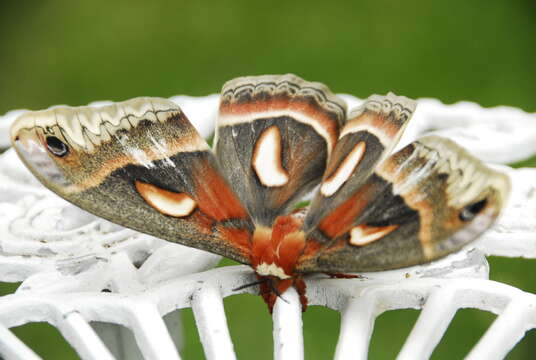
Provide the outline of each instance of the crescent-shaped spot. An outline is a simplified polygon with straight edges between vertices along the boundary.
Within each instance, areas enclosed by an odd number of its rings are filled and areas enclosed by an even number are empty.
[[[366,245],[382,238],[396,229],[399,225],[393,225],[378,227],[369,226],[365,225],[359,225],[352,228],[350,232],[350,244],[356,246],[361,246]]]
[[[334,173],[324,181],[321,187],[321,192],[324,196],[329,197],[339,190],[339,189],[351,176],[362,159],[366,150],[366,145],[364,141],[359,141],[354,147],[350,153],[345,158]]]
[[[152,207],[159,212],[163,214],[175,217],[184,217],[189,215],[193,212],[197,205],[195,201],[189,196],[184,193],[179,193],[168,191],[151,184],[139,181],[135,181],[135,187],[144,200]]]
[[[281,136],[279,128],[274,124],[263,131],[256,142],[252,158],[252,165],[260,181],[264,186],[271,187],[276,187],[285,185],[289,180],[289,175],[282,165],[282,155]]]

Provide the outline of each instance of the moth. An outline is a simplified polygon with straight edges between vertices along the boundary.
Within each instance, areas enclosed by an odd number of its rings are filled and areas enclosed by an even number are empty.
[[[351,273],[389,270],[429,262],[456,251],[476,238],[492,224],[507,200],[510,185],[507,176],[488,167],[450,140],[434,136],[424,137],[391,154],[416,107],[415,101],[389,93],[385,96],[372,95],[360,106],[348,112],[344,101],[332,93],[327,86],[288,74],[237,78],[226,83],[222,89],[214,143],[212,149],[196,131],[180,108],[174,102],[157,98],[138,98],[102,107],[60,107],[24,114],[12,125],[11,138],[18,155],[36,177],[53,192],[83,209],[117,224],[173,242],[219,254],[252,267],[257,277],[261,295],[271,311],[278,296],[290,287],[297,289],[304,311],[307,305],[305,278],[310,273],[325,273],[335,277],[352,277]],[[314,195],[308,207],[296,209],[296,204],[314,190]]]

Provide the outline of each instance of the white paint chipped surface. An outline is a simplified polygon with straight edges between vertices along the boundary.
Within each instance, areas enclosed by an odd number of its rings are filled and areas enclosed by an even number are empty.
[[[234,294],[232,289],[255,280],[251,270],[244,266],[222,268],[203,272],[217,263],[219,256],[167,242],[114,225],[78,209],[43,188],[20,162],[12,149],[0,155],[0,281],[23,281],[17,292],[0,298],[0,354],[5,358],[39,359],[38,355],[16,337],[8,328],[36,321],[47,321],[56,327],[83,359],[110,359],[117,354],[128,354],[128,358],[179,359],[180,341],[175,337],[181,332],[175,309],[192,306],[207,359],[235,357],[221,298]],[[365,274],[365,279],[331,280],[320,277],[307,280],[309,301],[313,304],[325,306],[341,312],[341,328],[335,354],[336,359],[366,359],[376,317],[386,311],[398,309],[422,309],[419,318],[398,355],[399,359],[425,359],[430,357],[458,309],[470,307],[498,314],[497,318],[468,355],[469,359],[503,359],[529,329],[536,328],[536,297],[513,287],[488,280],[488,265],[482,254],[536,258],[536,169],[513,169],[501,167],[511,179],[513,192],[500,221],[475,244],[479,251],[469,249],[430,264],[399,270]],[[536,116],[511,108],[482,109],[475,104],[463,103],[446,106],[433,99],[419,100],[419,106],[400,146],[432,128],[458,141],[479,157],[500,162],[518,161],[536,152]],[[304,357],[301,315],[297,294],[292,290],[282,295],[287,302],[278,301],[274,309],[275,359],[299,359]],[[218,103],[216,95],[205,98],[177,97],[187,116],[205,136],[211,133]],[[21,111],[13,111],[0,119],[0,147],[8,144],[8,126]],[[94,320],[124,325],[133,331],[134,337],[124,337],[125,332],[112,327],[95,329],[90,324]],[[350,108],[360,100],[345,96]],[[109,288],[113,293],[101,293],[102,288]],[[138,345],[141,355],[133,347],[134,342]],[[255,288],[241,290],[255,292]]]

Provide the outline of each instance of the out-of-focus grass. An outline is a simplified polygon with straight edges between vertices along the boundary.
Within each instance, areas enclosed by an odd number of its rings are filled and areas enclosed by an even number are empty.
[[[533,0],[472,2],[459,0],[445,2],[415,1],[327,1],[255,2],[244,0],[146,2],[139,0],[112,2],[101,0],[82,2],[53,0],[45,2],[0,1],[0,75],[0,114],[15,108],[37,109],[63,103],[78,105],[101,99],[120,100],[138,96],[204,95],[217,92],[226,80],[243,75],[293,72],[310,80],[325,82],[337,93],[350,93],[360,97],[392,91],[411,97],[434,97],[448,103],[464,100],[475,101],[485,106],[508,105],[536,112],[536,57],[535,36],[536,4]],[[226,299],[226,310],[237,352],[242,357],[272,358],[271,322],[265,306],[258,296],[237,296]],[[337,314],[331,310],[313,307],[303,315],[307,359],[326,359],[333,353],[339,324]],[[479,311],[461,311],[434,355],[434,359],[459,358],[494,316]],[[385,313],[378,320],[371,346],[370,359],[392,358],[418,315],[414,310]],[[535,293],[534,260],[490,258],[492,278]],[[13,330],[46,358],[75,358],[49,326],[36,325]],[[186,358],[202,358],[192,316],[185,310]],[[535,339],[532,331],[511,354],[510,359],[525,359],[535,352]],[[536,166],[535,158],[514,165]],[[3,284],[0,291],[14,291],[13,285]]]
[[[350,93],[360,97],[391,91],[413,97],[436,97],[448,103],[463,100],[475,101],[485,106],[508,105],[520,107],[528,111],[536,111],[533,95],[536,91],[534,34],[535,6],[533,0],[472,2],[457,0],[442,2],[417,1],[397,2],[388,0],[327,2],[323,1],[253,2],[245,0],[169,1],[148,2],[139,0],[112,2],[101,0],[82,2],[52,0],[45,2],[0,2],[0,41],[2,45],[0,95],[0,113],[15,108],[40,108],[63,103],[78,105],[101,99],[120,100],[141,95],[168,96],[179,94],[202,95],[217,92],[225,81],[240,75],[293,72],[308,79],[325,82],[336,92]]]
[[[536,156],[528,159],[527,159],[514,163],[510,165],[515,168],[528,167],[536,167]]]

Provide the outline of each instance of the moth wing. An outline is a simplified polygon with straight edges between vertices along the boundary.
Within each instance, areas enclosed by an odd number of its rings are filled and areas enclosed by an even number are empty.
[[[456,251],[476,238],[492,224],[505,204],[510,189],[508,176],[489,168],[450,140],[434,136],[429,136],[412,143],[394,154],[381,163],[373,175],[342,204],[322,219],[317,227],[308,234],[307,247],[297,266],[298,272],[358,272],[377,271],[404,267],[431,261]]]
[[[346,114],[346,104],[329,90],[325,85],[306,81],[294,75],[287,74],[237,78],[225,84],[222,91],[215,143],[216,156],[225,176],[258,225],[271,226],[276,216],[290,212],[297,201],[319,183],[326,166],[328,158],[334,147],[339,134],[339,128],[344,122]]]
[[[366,100],[363,104],[350,112],[347,122],[342,129],[334,150],[331,156],[320,187],[313,200],[304,223],[304,231],[312,229],[331,209],[340,205],[357,189],[367,181],[368,177],[372,174],[377,164],[389,155],[398,142],[416,107],[416,102],[408,98],[390,93],[385,96],[373,95]]]
[[[170,101],[156,98],[139,98],[98,108],[88,107],[59,107],[23,115],[12,127],[12,142],[21,158],[42,183],[62,197],[85,210],[118,224],[170,241],[220,254],[244,263],[249,263],[249,238],[253,228],[248,213],[220,173],[217,163],[206,142],[202,139],[177,105]]]

